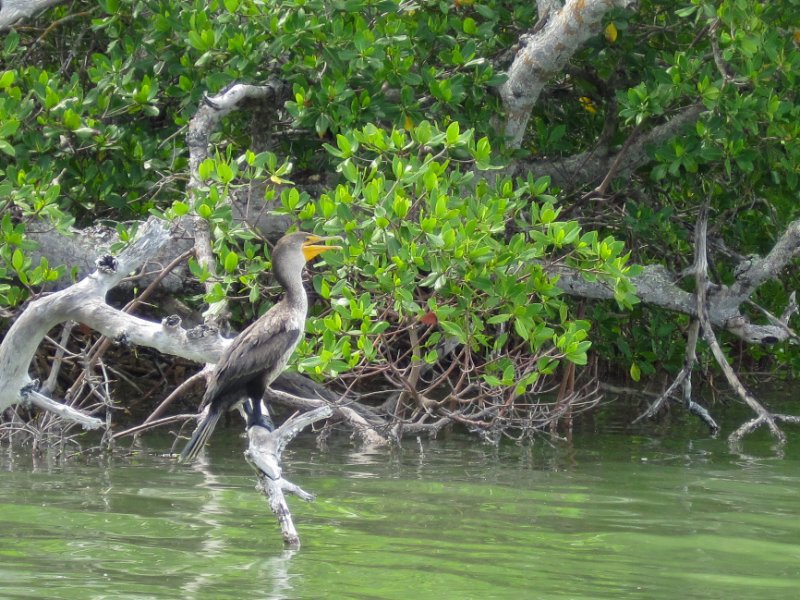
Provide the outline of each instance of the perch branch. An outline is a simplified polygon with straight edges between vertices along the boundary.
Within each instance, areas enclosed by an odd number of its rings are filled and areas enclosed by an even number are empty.
[[[270,387],[265,392],[264,399],[268,402],[277,402],[297,408],[302,408],[306,410],[319,408],[325,406],[331,406],[337,415],[346,421],[367,445],[382,446],[388,444],[388,440],[379,433],[375,429],[364,417],[351,407],[335,403],[331,404],[325,400],[306,398]]]
[[[259,426],[250,427],[248,431],[249,446],[244,454],[246,459],[258,475],[257,489],[266,496],[271,510],[277,517],[285,545],[294,549],[300,546],[300,540],[283,492],[292,493],[307,501],[311,501],[315,497],[284,478],[280,466],[281,456],[287,445],[303,429],[314,422],[330,417],[333,413],[331,406],[325,405],[303,414],[291,417],[273,432]]]

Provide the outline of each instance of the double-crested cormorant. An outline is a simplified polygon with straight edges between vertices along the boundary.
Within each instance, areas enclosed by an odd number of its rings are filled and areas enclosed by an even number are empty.
[[[248,412],[248,426],[255,423],[271,429],[269,418],[261,414],[260,402],[265,390],[283,370],[303,335],[308,303],[302,280],[302,273],[305,263],[321,253],[341,247],[324,245],[325,241],[338,238],[322,237],[302,232],[286,234],[279,240],[272,253],[272,268],[275,278],[285,291],[285,297],[242,332],[233,342],[218,362],[210,378],[201,406],[208,406],[208,411],[182,452],[181,461],[193,460],[206,443],[221,415],[249,397],[252,404]]]

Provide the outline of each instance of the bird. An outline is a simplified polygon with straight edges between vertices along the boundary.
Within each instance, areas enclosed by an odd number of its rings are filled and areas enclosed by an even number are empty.
[[[207,411],[180,455],[180,462],[187,462],[194,459],[207,442],[222,414],[241,405],[246,400],[251,401],[247,413],[248,427],[256,423],[268,430],[274,429],[269,416],[261,413],[261,399],[266,389],[284,369],[303,335],[308,304],[308,300],[302,279],[302,273],[306,262],[327,251],[341,250],[341,246],[324,244],[329,241],[342,239],[337,236],[324,237],[304,232],[295,232],[284,235],[276,244],[272,253],[272,269],[274,277],[284,291],[283,298],[237,336],[221,357],[210,377],[201,405]]]

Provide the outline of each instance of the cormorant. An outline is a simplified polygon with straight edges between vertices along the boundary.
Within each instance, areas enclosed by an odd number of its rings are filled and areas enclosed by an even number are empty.
[[[221,415],[248,398],[253,402],[248,411],[248,426],[255,423],[272,430],[270,417],[261,414],[261,399],[265,390],[283,370],[303,335],[308,304],[302,280],[302,273],[305,263],[321,253],[342,247],[324,245],[325,241],[338,238],[323,237],[303,232],[284,235],[276,245],[272,254],[272,268],[275,278],[285,291],[284,298],[242,332],[227,349],[217,364],[210,378],[201,406],[208,406],[208,411],[181,453],[181,461],[185,462],[194,459],[208,439]]]

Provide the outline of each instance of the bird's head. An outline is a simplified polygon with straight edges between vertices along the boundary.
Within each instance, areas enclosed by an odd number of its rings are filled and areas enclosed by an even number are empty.
[[[334,250],[340,250],[342,246],[334,245],[326,245],[326,241],[341,240],[339,236],[329,236],[325,237],[305,232],[295,232],[283,236],[277,243],[272,253],[273,271],[280,277],[280,273],[290,274],[300,272],[306,262],[327,251]]]

